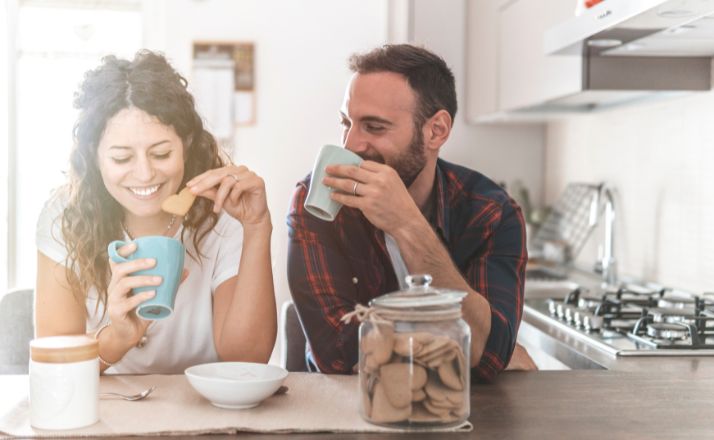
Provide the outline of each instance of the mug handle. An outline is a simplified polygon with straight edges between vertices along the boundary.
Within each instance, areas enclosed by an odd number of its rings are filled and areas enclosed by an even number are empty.
[[[130,261],[117,253],[117,248],[121,247],[127,244],[125,241],[119,240],[115,240],[110,243],[107,248],[109,256],[114,263],[122,263]]]

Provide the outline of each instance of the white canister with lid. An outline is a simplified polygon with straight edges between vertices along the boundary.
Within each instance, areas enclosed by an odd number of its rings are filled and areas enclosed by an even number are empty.
[[[30,344],[30,363],[29,368],[30,390],[30,422],[33,427],[41,429],[55,430],[81,428],[95,423],[99,420],[98,408],[99,368],[97,340],[83,335],[76,336],[54,336],[34,339]]]

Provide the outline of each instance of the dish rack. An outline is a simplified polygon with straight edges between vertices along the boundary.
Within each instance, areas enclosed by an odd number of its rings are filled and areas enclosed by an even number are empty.
[[[531,247],[536,255],[546,261],[562,264],[570,264],[579,253],[593,230],[597,224],[599,211],[599,195],[603,184],[572,183],[567,185],[566,189],[551,209],[544,221],[535,233],[531,240]]]

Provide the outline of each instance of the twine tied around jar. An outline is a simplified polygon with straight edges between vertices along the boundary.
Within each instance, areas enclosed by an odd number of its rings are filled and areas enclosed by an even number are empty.
[[[453,307],[446,309],[442,308],[408,309],[395,309],[376,306],[368,307],[361,304],[357,304],[352,312],[349,312],[342,316],[341,321],[346,324],[350,323],[354,317],[360,322],[367,320],[374,325],[375,329],[379,331],[379,324],[388,325],[393,327],[395,321],[407,321],[430,322],[460,319],[462,315],[461,307]]]

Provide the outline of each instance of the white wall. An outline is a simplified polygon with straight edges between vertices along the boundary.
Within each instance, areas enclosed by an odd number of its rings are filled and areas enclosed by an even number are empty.
[[[289,298],[286,271],[287,232],[285,216],[295,183],[310,171],[315,153],[322,144],[339,142],[338,110],[349,75],[345,60],[354,52],[370,49],[387,42],[389,3],[382,0],[306,0],[294,1],[272,0],[203,0],[162,0],[148,4],[145,42],[148,47],[164,50],[179,70],[189,75],[191,66],[191,45],[193,40],[220,40],[253,41],[256,49],[257,124],[251,127],[238,127],[234,159],[254,169],[265,178],[274,225],[273,246],[274,275],[279,303]],[[538,127],[468,127],[460,115],[451,139],[443,152],[444,158],[479,170],[498,181],[510,182],[519,178],[532,188],[538,201],[541,192],[542,172],[543,129]],[[460,97],[464,97],[464,41],[465,35],[464,1],[417,1],[412,22],[406,23],[403,17],[392,17],[391,35],[401,33],[394,26],[394,19],[415,29],[415,40],[440,53],[454,69]],[[406,8],[392,5],[392,11],[405,12]],[[444,23],[448,23],[448,32],[444,32]]]
[[[593,116],[581,117],[550,125],[547,134],[546,163],[546,197],[553,202],[568,182],[608,180],[619,190],[618,224],[616,250],[621,272],[677,287],[701,292],[714,289],[714,172],[714,93],[688,97],[636,106]],[[580,260],[592,262],[595,258],[595,246],[590,246]]]
[[[443,57],[454,73],[456,80],[459,109],[451,138],[442,150],[441,157],[479,171],[496,181],[511,184],[516,180],[521,180],[530,191],[532,201],[536,204],[540,204],[543,192],[543,180],[545,128],[541,125],[468,125],[465,119],[465,88],[467,84],[466,59],[468,55],[466,51],[466,0],[435,1],[431,0],[414,0],[413,31],[412,41],[434,51]]]
[[[289,298],[286,270],[287,248],[287,230],[285,218],[295,183],[303,178],[311,170],[314,157],[321,145],[328,143],[340,143],[338,113],[345,87],[350,76],[345,62],[350,54],[383,44],[386,40],[387,4],[381,0],[305,0],[295,1],[273,0],[208,0],[204,1],[173,0],[149,6],[146,43],[151,47],[163,50],[181,72],[188,75],[191,68],[191,49],[193,40],[240,41],[255,42],[257,105],[256,125],[248,127],[239,127],[235,139],[234,160],[252,168],[265,179],[274,228],[272,244],[274,273],[278,305]]]

